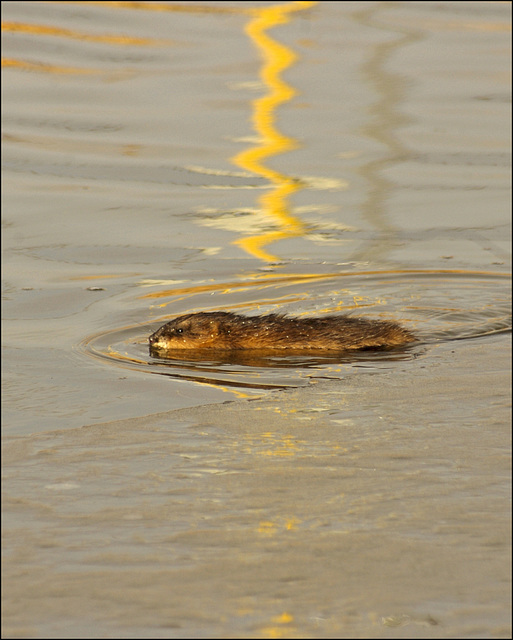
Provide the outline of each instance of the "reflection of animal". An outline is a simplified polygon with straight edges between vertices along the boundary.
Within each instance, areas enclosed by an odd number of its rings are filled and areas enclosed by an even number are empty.
[[[407,344],[416,341],[415,337],[410,331],[392,322],[340,315],[334,315],[316,318],[293,318],[277,314],[272,314],[261,316],[243,316],[228,312],[202,312],[180,316],[167,323],[149,337],[150,352],[190,349],[247,350],[274,350],[282,352],[289,350],[337,351],[394,347]]]

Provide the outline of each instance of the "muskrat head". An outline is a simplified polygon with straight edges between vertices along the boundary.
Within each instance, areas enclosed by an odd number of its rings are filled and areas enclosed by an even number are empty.
[[[220,336],[220,325],[225,314],[221,312],[203,313],[190,314],[178,317],[164,325],[149,337],[150,353],[169,350],[186,349],[219,348]]]

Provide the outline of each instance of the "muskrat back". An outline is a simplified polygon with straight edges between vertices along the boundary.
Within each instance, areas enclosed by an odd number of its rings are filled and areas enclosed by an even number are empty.
[[[220,312],[216,311],[183,315],[172,320],[153,333],[149,338],[150,352],[158,353],[162,351],[183,349],[256,350],[300,350],[335,351],[387,348],[401,346],[416,341],[415,336],[408,330],[393,322],[341,315],[299,318],[274,313],[260,316],[245,316],[229,312]]]

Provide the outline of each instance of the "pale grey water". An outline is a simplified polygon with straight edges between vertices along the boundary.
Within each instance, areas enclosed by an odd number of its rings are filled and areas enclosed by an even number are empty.
[[[3,227],[4,637],[510,637],[510,339],[505,331],[510,325],[510,5],[506,3],[141,3],[72,3],[4,2],[3,7]],[[418,333],[421,343],[405,353],[337,361],[221,362],[159,362],[147,356],[146,336],[168,317],[205,308],[319,314],[347,310],[398,319]],[[266,50],[267,72],[257,44]]]

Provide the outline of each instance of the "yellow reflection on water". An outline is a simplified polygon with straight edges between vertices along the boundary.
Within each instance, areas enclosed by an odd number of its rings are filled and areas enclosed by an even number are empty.
[[[220,14],[234,14],[247,13],[249,9],[232,6],[218,6],[203,5],[196,2],[178,3],[167,3],[144,1],[140,2],[132,1],[111,1],[105,0],[101,1],[79,0],[68,2],[65,4],[79,4],[94,5],[108,9],[121,9],[160,12],[199,13],[201,14],[209,13]]]
[[[269,180],[273,189],[259,198],[260,209],[278,225],[279,230],[251,236],[233,242],[250,254],[260,259],[270,262],[277,261],[277,257],[267,252],[265,246],[280,239],[298,236],[305,232],[306,226],[301,220],[291,214],[288,199],[295,192],[304,187],[299,180],[270,168],[264,162],[267,158],[293,150],[299,146],[298,141],[281,133],[276,124],[276,111],[279,106],[291,100],[297,91],[283,80],[282,73],[296,61],[297,56],[292,50],[269,36],[267,32],[271,28],[288,23],[293,13],[309,8],[318,3],[297,1],[288,3],[253,9],[251,19],[245,27],[246,32],[261,53],[263,60],[260,77],[268,93],[252,102],[252,120],[253,126],[259,137],[257,144],[243,151],[232,158],[232,162],[243,169],[248,170]]]
[[[78,75],[103,73],[102,71],[93,69],[82,68],[34,62],[30,62],[11,58],[2,58],[1,65],[5,68],[17,68],[26,71],[60,74],[69,74]]]
[[[96,42],[124,46],[154,46],[169,41],[157,40],[149,38],[133,37],[122,35],[115,35],[109,34],[99,35],[95,35],[64,28],[45,25],[13,22],[2,22],[2,31],[13,32],[27,33],[46,36],[62,37],[91,42]]]
[[[165,43],[169,44],[169,41],[146,38],[107,34],[100,35],[90,34],[69,29],[46,25],[4,21],[1,26],[3,32],[32,34],[38,36],[60,37],[88,42],[103,43],[114,46],[157,46]],[[24,71],[42,73],[78,75],[105,74],[104,70],[46,63],[15,58],[2,58],[1,64],[3,68],[14,68]]]
[[[510,278],[512,274],[490,271],[455,269],[395,269],[391,270],[380,270],[354,271],[342,273],[338,272],[333,272],[322,274],[283,274],[277,275],[262,273],[245,275],[243,280],[220,283],[211,282],[207,284],[179,287],[153,292],[138,297],[142,299],[157,299],[165,297],[194,295],[199,293],[212,292],[230,293],[234,291],[240,291],[252,287],[261,288],[272,287],[285,283],[296,284],[335,278],[339,279],[348,278],[354,278],[358,276],[372,276],[431,275],[437,276],[450,275],[459,275]],[[358,298],[354,297],[354,302],[358,305]],[[142,281],[141,286],[147,281]]]
[[[279,534],[297,529],[297,525],[302,521],[294,517],[285,518],[280,516],[279,521],[259,521],[257,529],[258,533],[271,537],[279,533]],[[283,622],[287,622],[287,620],[280,620]]]
[[[294,456],[301,452],[305,443],[289,434],[279,434],[270,432],[266,432],[253,436],[246,436],[245,441],[245,450],[247,453],[256,454],[263,456],[285,458]]]
[[[294,618],[291,614],[285,612],[283,613],[272,617],[269,625],[266,625],[260,629],[261,637],[276,639],[286,637],[299,637],[297,628],[293,626]]]

